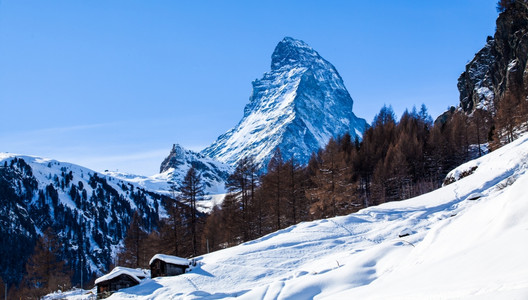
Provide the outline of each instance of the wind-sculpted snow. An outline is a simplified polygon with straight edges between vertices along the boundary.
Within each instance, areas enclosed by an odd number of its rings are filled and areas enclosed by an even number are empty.
[[[216,142],[201,152],[206,155],[228,164],[234,164],[243,157],[252,156],[259,165],[264,168],[270,159],[275,148],[279,147],[285,159],[293,158],[300,163],[306,163],[312,153],[325,146],[329,139],[350,132],[351,136],[362,135],[366,125],[365,120],[356,117],[352,111],[353,101],[345,87],[343,81],[334,66],[324,59],[305,42],[286,37],[278,44],[272,56],[271,71],[264,74],[262,78],[253,82],[253,90],[249,103],[245,106],[243,119],[232,129],[218,138]]]
[[[239,299],[446,299],[471,297],[477,299],[528,299],[528,239],[528,203],[526,193],[528,182],[528,135],[515,142],[476,160],[466,163],[452,172],[457,180],[441,189],[406,201],[394,202],[368,208],[347,216],[299,224],[244,244],[196,258],[198,265],[185,275],[164,278],[148,279],[138,286],[123,290],[109,299]],[[462,178],[455,176],[469,169],[474,169],[471,174]]]

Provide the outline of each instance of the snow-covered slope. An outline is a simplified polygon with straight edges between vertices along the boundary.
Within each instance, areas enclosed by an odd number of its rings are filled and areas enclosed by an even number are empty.
[[[346,216],[299,224],[244,244],[197,258],[198,265],[190,272],[180,276],[144,280],[140,285],[114,294],[110,299],[219,299],[223,298],[252,299],[392,299],[528,299],[528,199],[526,194],[528,183],[528,134],[520,139],[479,159],[464,164],[449,174],[456,182],[430,193],[405,201],[388,203]]]
[[[0,256],[1,265],[7,267],[0,269],[1,278],[10,283],[17,283],[23,274],[23,265],[14,261],[26,261],[31,252],[38,236],[50,226],[56,231],[59,241],[63,246],[61,250],[62,258],[75,269],[74,282],[78,281],[82,272],[85,279],[103,274],[112,262],[114,252],[124,237],[129,226],[134,211],[139,210],[143,212],[142,218],[146,229],[150,230],[161,216],[165,215],[162,196],[144,189],[137,185],[73,164],[39,157],[6,153],[0,153],[0,230],[0,253],[13,253],[8,256]]]
[[[354,136],[361,136],[366,126],[365,120],[356,117],[352,111],[353,101],[345,87],[341,78],[334,66],[324,59],[314,50],[302,41],[286,37],[277,46],[272,55],[271,71],[264,74],[263,79],[253,81],[253,91],[249,102],[245,108],[243,118],[233,129],[222,135],[210,146],[201,152],[206,155],[228,164],[234,164],[243,157],[252,156],[261,167],[265,167],[270,159],[274,149],[279,147],[285,159],[295,158],[296,162],[307,163],[311,153],[326,145],[330,138],[349,132]]]

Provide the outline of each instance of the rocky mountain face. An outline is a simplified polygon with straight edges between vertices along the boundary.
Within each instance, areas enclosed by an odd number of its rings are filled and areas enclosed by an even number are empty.
[[[205,190],[209,194],[216,194],[224,192],[224,184],[232,170],[231,166],[222,163],[196,152],[186,149],[179,145],[174,144],[168,156],[163,161],[160,167],[160,173],[168,173],[166,177],[177,185],[182,182],[187,172],[192,165],[197,170],[201,177]]]
[[[307,163],[311,153],[326,145],[330,138],[349,132],[354,137],[361,136],[367,124],[365,120],[356,117],[353,111],[353,101],[343,83],[342,79],[334,66],[323,58],[303,41],[287,37],[278,43],[272,55],[271,70],[264,74],[262,78],[253,82],[253,90],[249,101],[244,110],[244,117],[235,127],[219,137],[212,145],[203,150],[201,154],[231,165],[236,164],[241,158],[251,156],[264,170],[276,147],[280,149],[284,159],[292,158],[299,163]]]
[[[524,1],[514,1],[505,11],[500,14],[496,22],[496,32],[494,37],[489,37],[483,49],[478,52],[473,60],[466,65],[466,70],[460,77],[458,81],[458,88],[460,92],[460,107],[469,114],[476,108],[482,108],[494,113],[495,106],[504,96],[508,92],[528,92],[528,4]]]
[[[113,178],[73,164],[35,157],[0,153],[0,267],[0,277],[9,284],[20,282],[24,273],[24,264],[32,252],[39,235],[51,226],[62,246],[61,257],[73,271],[73,283],[79,283],[82,272],[85,283],[90,277],[100,275],[107,271],[116,250],[125,236],[135,210],[141,210],[145,229],[150,231],[165,212],[162,206],[164,197],[145,190],[131,183]]]

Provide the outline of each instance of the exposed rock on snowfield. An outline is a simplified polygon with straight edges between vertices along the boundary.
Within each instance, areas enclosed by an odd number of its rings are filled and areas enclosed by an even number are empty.
[[[313,49],[302,41],[286,37],[276,47],[272,55],[271,71],[264,74],[262,78],[253,82],[253,90],[249,103],[245,106],[243,118],[233,129],[222,135],[210,146],[202,151],[203,154],[229,164],[234,164],[242,158],[252,156],[261,167],[265,168],[271,157],[275,148],[279,147],[285,159],[293,158],[300,163],[307,163],[311,153],[326,145],[329,139],[349,132],[353,136],[361,137],[366,125],[365,120],[356,117],[352,110],[353,101],[345,87],[342,79],[333,65],[324,59]]]
[[[182,182],[187,172],[192,165],[197,170],[200,175],[207,194],[212,194],[225,193],[224,186],[226,180],[232,170],[231,166],[230,166],[198,153],[185,149],[179,145],[175,144],[168,156],[165,158],[160,167],[160,173],[167,173],[167,179],[177,185]]]
[[[527,66],[528,54],[528,5],[522,1],[516,1],[499,16],[496,23],[496,32],[493,38],[489,36],[487,42],[483,49],[478,52],[473,60],[466,65],[466,70],[460,77],[458,81],[458,88],[460,92],[460,105],[465,112],[470,113],[476,108],[481,108],[493,112],[495,104],[499,102],[506,93],[528,92],[528,70]]]

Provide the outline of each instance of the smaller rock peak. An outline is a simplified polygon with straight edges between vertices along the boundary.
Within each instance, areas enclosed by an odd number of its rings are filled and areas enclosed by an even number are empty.
[[[184,163],[186,158],[186,152],[185,148],[184,148],[178,144],[173,144],[173,146],[168,156],[164,160],[161,165],[160,169],[160,173],[161,173],[167,170],[171,167],[175,167]]]
[[[171,150],[171,153],[182,152],[186,150],[181,146],[182,145],[177,144],[173,144],[173,146]]]
[[[285,37],[284,39],[279,42],[274,51],[272,55],[272,59],[271,68],[273,70],[279,69],[286,65],[290,65],[298,63],[311,62],[320,57],[316,51],[303,41],[289,37]]]

